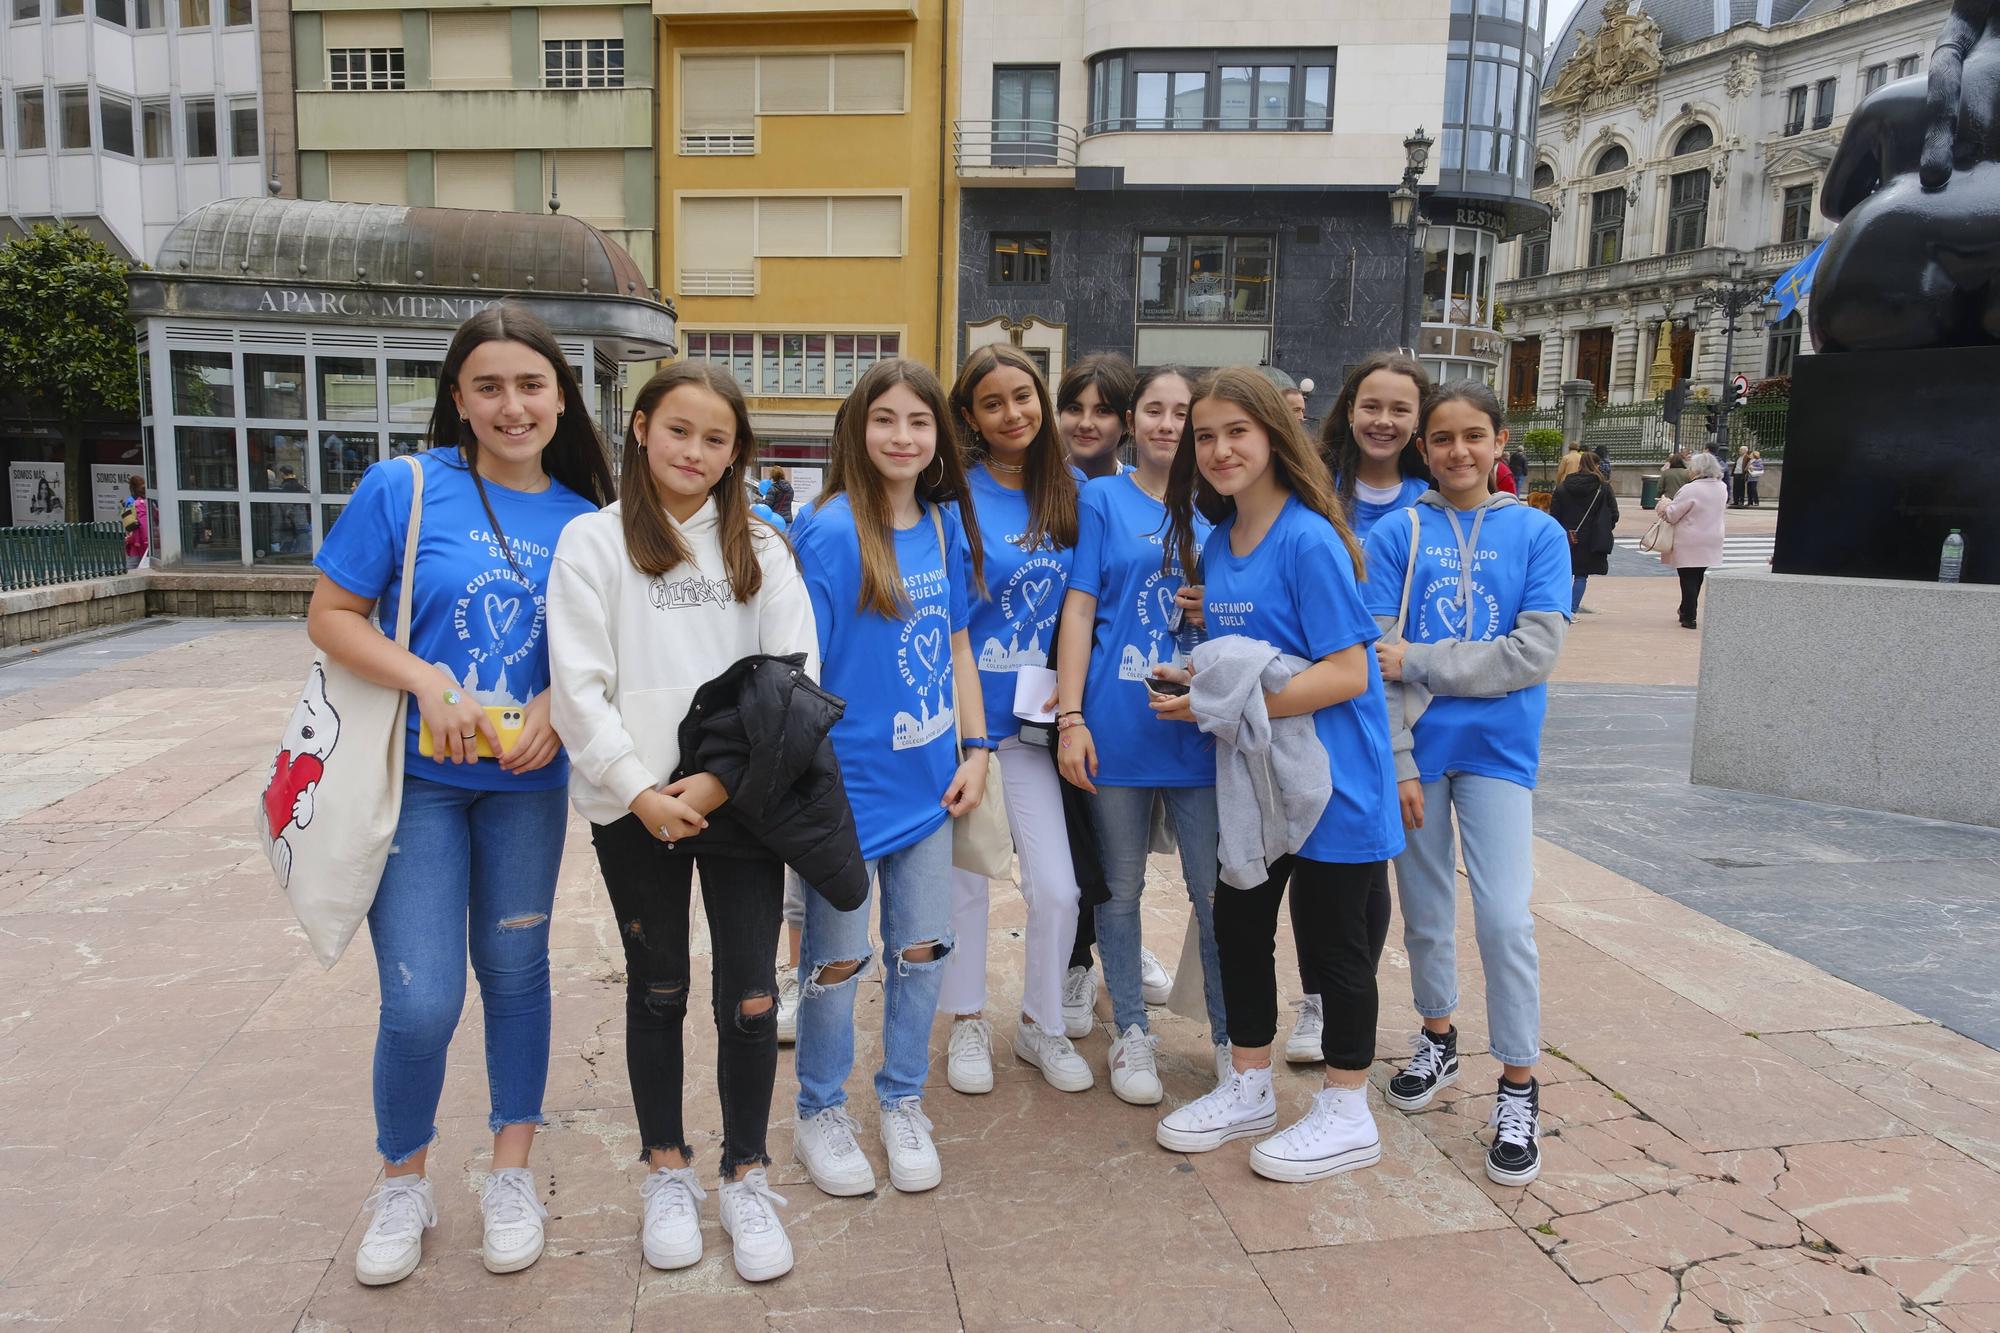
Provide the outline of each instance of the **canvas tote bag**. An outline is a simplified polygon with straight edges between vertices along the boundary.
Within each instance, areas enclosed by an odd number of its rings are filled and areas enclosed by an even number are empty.
[[[369,682],[318,652],[274,758],[256,814],[258,832],[279,886],[286,892],[316,957],[329,969],[338,960],[372,905],[399,820],[405,758],[407,692]],[[395,629],[396,644],[408,648],[416,556],[422,516],[423,470],[416,456],[403,457],[414,473]]]
[[[1007,818],[1001,768],[996,751],[988,750],[985,792],[978,807],[953,821],[953,863],[956,868],[996,879],[1010,876],[1014,851]],[[931,515],[941,557],[945,558],[948,550],[936,502],[931,503]],[[961,739],[963,734],[958,705],[953,701],[955,749],[961,764],[966,756]]]

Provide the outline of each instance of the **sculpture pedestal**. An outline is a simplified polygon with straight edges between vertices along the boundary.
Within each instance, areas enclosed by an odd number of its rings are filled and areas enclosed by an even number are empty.
[[[1797,358],[1792,377],[1784,477],[1773,568],[1777,573],[1935,581],[1943,542],[1951,529],[1960,528],[1967,543],[1962,578],[1969,583],[2000,583],[2000,345],[1932,350],[1819,354]]]
[[[2000,587],[1786,575],[1733,569],[1713,571],[1707,581],[1692,777],[1696,783],[1848,806],[2000,828],[2000,710],[1991,703],[1989,685],[1994,662],[2000,661]]]

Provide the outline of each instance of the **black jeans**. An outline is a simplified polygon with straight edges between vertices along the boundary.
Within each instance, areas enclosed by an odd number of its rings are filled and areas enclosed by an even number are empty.
[[[723,1121],[722,1176],[727,1181],[740,1164],[769,1165],[766,1137],[777,1062],[775,952],[782,912],[783,866],[779,860],[707,855],[686,846],[671,851],[650,834],[635,815],[609,825],[592,825],[593,842],[619,927],[627,966],[627,1067],[644,1150],[676,1149],[691,1157],[683,1128],[684,1023],[690,976],[689,936],[692,877],[698,864],[702,880],[701,899],[710,930],[713,1010],[718,1038],[717,1081]],[[761,996],[774,1001],[763,1013],[745,1017],[738,1005]]]
[[[1382,862],[1352,864],[1326,863],[1288,855],[1272,866],[1269,880],[1247,891],[1223,883],[1217,887],[1214,918],[1231,1043],[1244,1049],[1270,1046],[1277,1026],[1277,996],[1274,955],[1279,902],[1290,885],[1300,952],[1320,985],[1324,1011],[1322,1050],[1330,1069],[1362,1071],[1372,1064],[1379,1006],[1368,913],[1371,884],[1385,869]]]
[[[1376,863],[1376,872],[1368,883],[1367,924],[1372,964],[1378,966],[1388,935],[1392,907],[1388,862]],[[1299,971],[1303,992],[1309,995],[1321,995],[1322,991],[1302,946],[1298,948]],[[1294,894],[1289,900],[1295,943],[1306,933],[1301,923],[1298,895]]]
[[[1698,599],[1706,572],[1706,567],[1678,568],[1678,573],[1681,589],[1681,598],[1679,606],[1679,618],[1682,624],[1692,626],[1696,623]]]
[[[1740,507],[1745,504],[1748,480],[1748,475],[1744,473],[1731,473],[1731,503],[1733,507]]]

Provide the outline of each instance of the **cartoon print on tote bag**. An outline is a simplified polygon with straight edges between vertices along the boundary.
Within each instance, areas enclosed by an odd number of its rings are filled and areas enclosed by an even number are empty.
[[[274,758],[263,801],[269,836],[273,839],[273,860],[282,886],[289,888],[293,848],[283,835],[292,828],[306,829],[313,817],[315,795],[327,761],[337,744],[341,719],[327,699],[324,668],[316,663],[309,674],[306,687],[292,714],[280,748]]]

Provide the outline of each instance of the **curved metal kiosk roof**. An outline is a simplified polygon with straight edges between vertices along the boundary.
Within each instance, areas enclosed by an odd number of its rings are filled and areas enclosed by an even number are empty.
[[[503,298],[531,310],[559,333],[602,339],[625,360],[660,359],[675,352],[675,310],[652,290],[632,257],[607,236],[577,218],[557,215],[263,198],[220,199],[187,214],[168,235],[152,268],[131,274],[133,317],[168,316],[333,320],[376,326],[452,325]]]

